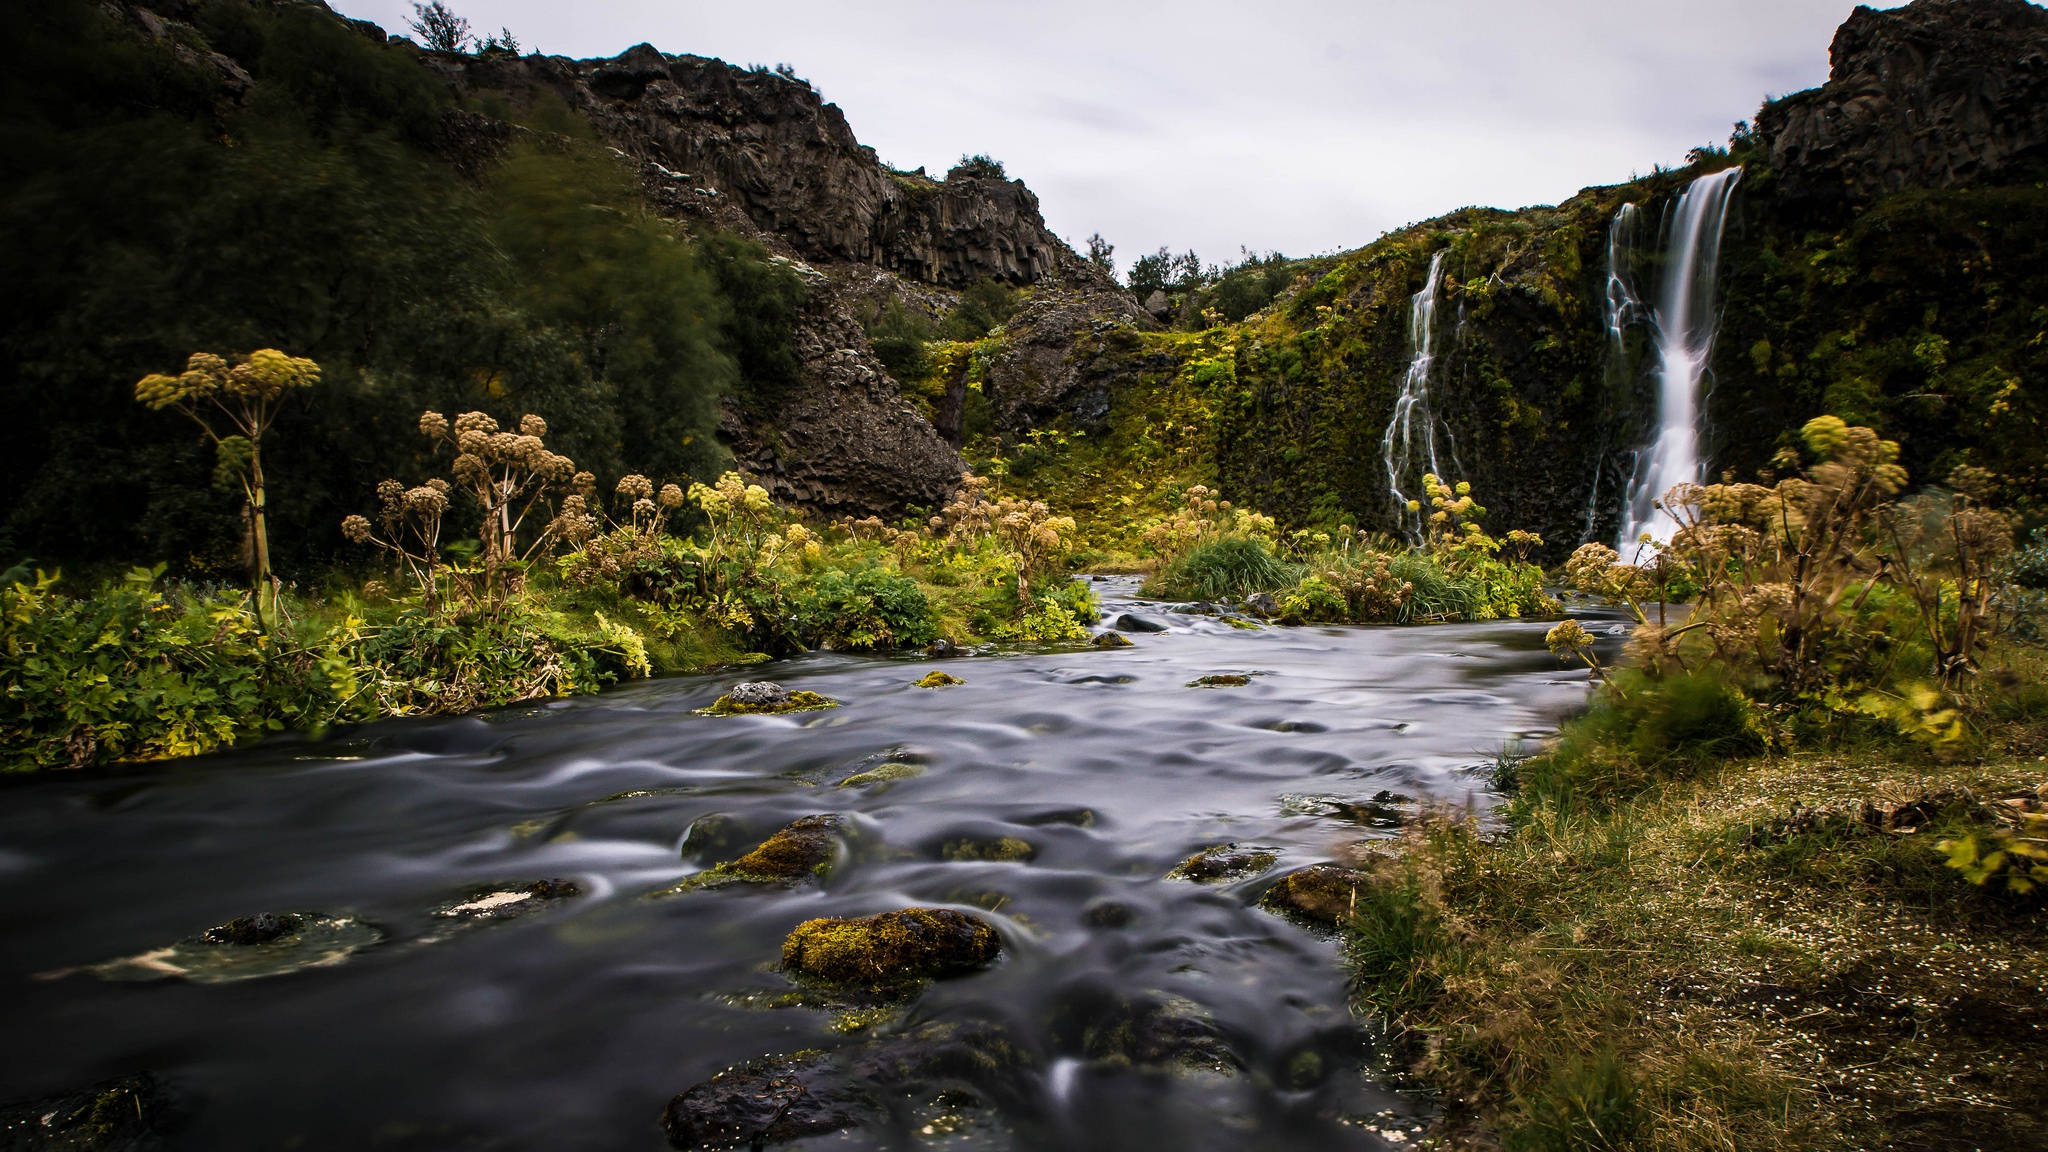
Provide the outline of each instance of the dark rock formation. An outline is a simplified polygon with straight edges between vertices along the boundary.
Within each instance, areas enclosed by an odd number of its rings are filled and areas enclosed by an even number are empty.
[[[726,1071],[672,1098],[663,1113],[663,1125],[671,1145],[678,1149],[755,1148],[835,1131],[860,1122],[864,1100],[846,1089],[820,1056],[766,1058]]]
[[[994,959],[1000,953],[1000,939],[994,927],[982,918],[950,909],[912,908],[854,920],[814,919],[795,927],[784,942],[783,965],[791,972],[830,983],[879,987],[908,983],[980,966]]]
[[[2048,11],[2023,0],[1920,0],[1905,7],[1881,11],[1859,6],[1832,41],[1830,79],[1824,86],[1775,101],[1760,115],[1758,128],[1787,195],[1864,202],[1910,187],[1949,187],[1997,178],[2048,144]]]

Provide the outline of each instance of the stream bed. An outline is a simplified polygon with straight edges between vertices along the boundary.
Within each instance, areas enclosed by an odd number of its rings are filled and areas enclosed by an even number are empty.
[[[0,790],[0,1101],[48,1097],[143,1073],[175,1122],[166,1147],[217,1150],[438,1149],[661,1150],[666,1102],[727,1068],[764,1056],[814,1050],[850,1069],[974,1039],[980,1077],[946,1092],[890,1096],[859,1126],[789,1144],[798,1149],[1379,1149],[1406,1145],[1427,1107],[1373,1083],[1372,1033],[1348,1013],[1339,945],[1330,935],[1258,907],[1259,894],[1289,870],[1356,854],[1425,802],[1487,808],[1486,770],[1501,747],[1544,733],[1584,701],[1588,679],[1544,650],[1545,623],[1253,629],[1136,601],[1134,580],[1098,581],[1107,619],[1138,611],[1167,630],[1130,634],[1132,648],[1015,651],[943,661],[818,653],[774,665],[632,684],[594,696],[462,718],[383,722],[316,743],[293,739],[119,776],[22,782]],[[802,920],[869,915],[917,904],[982,914],[1002,932],[1001,959],[892,1005],[820,1001],[777,971],[783,937]],[[801,816],[839,815],[844,854],[822,884],[708,887],[657,897]],[[306,943],[282,972],[206,968],[181,941],[260,912],[296,914]],[[780,716],[697,715],[735,682],[765,678],[841,701],[836,709]],[[1274,854],[1259,874],[1204,885],[1166,877],[1191,854],[1228,842]],[[1199,676],[1247,675],[1242,687],[1189,688]],[[931,690],[912,683],[937,668],[965,682]]]

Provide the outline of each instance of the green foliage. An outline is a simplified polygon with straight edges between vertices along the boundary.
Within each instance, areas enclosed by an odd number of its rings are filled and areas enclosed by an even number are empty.
[[[931,361],[925,347],[936,335],[935,326],[924,316],[905,308],[899,300],[892,299],[865,324],[866,331],[875,354],[892,376],[901,384],[915,385],[931,372]]]
[[[1279,558],[1265,541],[1249,536],[1226,536],[1201,543],[1160,570],[1146,585],[1147,594],[1176,598],[1211,600],[1242,597],[1261,592],[1274,592],[1290,586],[1297,578],[1296,571]]]
[[[984,154],[963,155],[959,163],[948,171],[947,181],[964,178],[979,179],[1004,180],[1008,178],[1002,163]]]
[[[1564,1062],[1549,1079],[1519,1103],[1524,1112],[1522,1122],[1501,1137],[1502,1152],[1624,1152],[1637,1147],[1636,1138],[1648,1124],[1649,1116],[1638,1100],[1636,1086],[1615,1052],[1603,1050],[1592,1058],[1574,1057]]]
[[[717,397],[739,371],[749,387],[771,391],[796,374],[785,336],[801,284],[746,245],[710,236],[699,243],[647,215],[627,167],[593,142],[515,143],[499,158],[451,163],[441,142],[454,94],[405,47],[377,44],[319,7],[205,0],[191,17],[210,48],[232,55],[257,81],[240,104],[226,98],[218,72],[82,0],[54,0],[0,15],[0,143],[11,159],[0,174],[0,394],[14,415],[0,435],[0,483],[14,494],[4,527],[19,547],[69,562],[164,556],[186,571],[224,574],[237,568],[242,528],[234,496],[213,487],[214,447],[170,415],[123,404],[123,385],[201,348],[288,348],[323,365],[310,402],[286,409],[264,444],[280,570],[289,577],[329,560],[341,541],[334,527],[379,478],[411,475],[416,449],[400,435],[423,407],[543,413],[557,430],[561,448],[608,482],[633,466],[672,476],[713,466]],[[507,114],[553,115],[542,97]]]
[[[1662,780],[1686,776],[1721,760],[1761,751],[1767,745],[1756,705],[1719,670],[1711,668],[1656,678],[1633,668],[1614,673],[1609,688],[1597,695],[1589,712],[1567,724],[1557,743],[1543,754],[1521,763],[1516,773],[1523,804],[1577,800],[1598,805],[1638,792]]]
[[[1019,305],[1019,293],[1014,287],[992,278],[981,278],[962,290],[959,302],[943,321],[942,330],[947,339],[958,341],[980,340],[1013,317]]]
[[[1439,913],[1413,877],[1405,877],[1395,884],[1358,884],[1346,947],[1346,961],[1353,975],[1356,992],[1370,1007],[1393,1016],[1427,1007],[1443,991],[1443,974],[1436,959],[1450,943]]]
[[[849,572],[827,568],[796,596],[801,629],[819,645],[837,650],[855,651],[900,647],[924,647],[937,638],[937,628],[926,596],[914,581],[876,566]]]

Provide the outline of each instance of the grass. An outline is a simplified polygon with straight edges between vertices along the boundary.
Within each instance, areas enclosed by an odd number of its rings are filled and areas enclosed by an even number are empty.
[[[2048,765],[2030,756],[1948,766],[1911,753],[1895,758],[1815,754],[1734,760],[1604,806],[1541,804],[1523,808],[1514,827],[1491,837],[1460,824],[1432,823],[1411,832],[1403,875],[1353,927],[1350,951],[1361,1008],[1395,1024],[1405,1038],[1411,1074],[1441,1093],[1448,1109],[1435,1146],[1533,1152],[1555,1149],[2011,1149],[2048,1147],[2048,966],[2041,903],[1974,887],[1946,865],[1936,842],[1968,824],[1970,801],[2043,785]],[[1865,822],[1865,804],[1882,813],[1920,796],[1934,801],[1912,810],[1912,833],[1888,833]]]
[[[1144,595],[1195,600],[1235,599],[1261,592],[1274,592],[1294,585],[1300,574],[1291,566],[1279,559],[1263,541],[1245,536],[1227,536],[1199,544],[1183,556],[1163,566],[1144,587]]]

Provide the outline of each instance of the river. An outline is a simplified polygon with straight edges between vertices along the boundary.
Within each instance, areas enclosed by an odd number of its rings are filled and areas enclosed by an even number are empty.
[[[1425,802],[1487,810],[1486,765],[1502,746],[1544,733],[1585,700],[1587,681],[1543,650],[1544,623],[1250,630],[1136,601],[1133,580],[1098,581],[1108,614],[1138,610],[1169,627],[1122,649],[1024,650],[942,661],[819,653],[768,666],[630,684],[599,695],[463,718],[387,721],[314,742],[289,737],[202,759],[103,776],[14,783],[0,797],[0,1099],[30,1097],[147,1071],[175,1104],[173,1147],[199,1149],[661,1149],[663,1104],[684,1089],[749,1058],[808,1049],[853,1054],[947,1021],[1000,1029],[1013,1058],[994,1084],[932,1098],[889,1098],[886,1116],[796,1148],[1099,1149],[1374,1149],[1402,1146],[1428,1108],[1373,1082],[1372,1032],[1349,1015],[1337,942],[1255,903],[1286,870],[1355,853]],[[985,914],[1002,931],[1003,957],[984,970],[934,983],[891,1015],[805,1001],[774,968],[784,934],[809,917],[864,915],[917,903]],[[252,980],[157,978],[147,963],[108,966],[259,912],[318,913],[338,925],[330,963]],[[708,864],[735,857],[793,818],[840,813],[848,848],[826,882],[789,888],[742,885],[654,897]],[[712,717],[695,714],[736,681],[765,678],[836,698],[841,708],[787,716]],[[1261,875],[1209,886],[1164,878],[1191,853],[1229,841],[1272,850],[1279,863]],[[440,914],[490,891],[544,879],[570,880],[575,896],[507,900],[532,914],[473,920]],[[851,788],[838,782],[885,763],[903,777]],[[1188,688],[1197,676],[1249,674],[1243,687]],[[936,667],[966,682],[937,690],[911,683]]]

